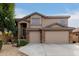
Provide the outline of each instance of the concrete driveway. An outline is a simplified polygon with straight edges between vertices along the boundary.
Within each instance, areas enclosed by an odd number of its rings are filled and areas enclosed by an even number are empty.
[[[33,56],[79,56],[79,45],[75,44],[30,44],[32,43],[29,44],[25,46],[20,48],[19,51],[26,54],[26,55]]]

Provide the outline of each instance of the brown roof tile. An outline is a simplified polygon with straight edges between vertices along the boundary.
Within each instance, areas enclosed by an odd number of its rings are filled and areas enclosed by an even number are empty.
[[[79,32],[79,28],[77,28],[72,31],[73,32]]]
[[[33,13],[28,15],[22,18],[19,18],[15,20],[18,21],[26,19],[30,17],[35,14],[39,15],[44,18],[53,19],[61,19],[70,18],[70,16],[47,16],[37,12],[35,12]]]

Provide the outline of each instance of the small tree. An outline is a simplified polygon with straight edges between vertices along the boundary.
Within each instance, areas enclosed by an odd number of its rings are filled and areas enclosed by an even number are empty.
[[[6,28],[8,31],[12,31],[13,34],[15,34],[15,29],[16,31],[15,25],[14,12],[14,6],[16,6],[12,3],[1,3],[0,6],[0,28],[2,32],[4,32]]]

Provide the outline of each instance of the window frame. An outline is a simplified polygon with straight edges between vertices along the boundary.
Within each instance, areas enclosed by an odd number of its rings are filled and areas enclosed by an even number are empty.
[[[31,19],[31,25],[36,26],[40,26],[41,24],[41,18],[37,17],[32,17]],[[39,24],[34,24],[33,21],[32,23],[33,19],[38,19],[39,20]]]

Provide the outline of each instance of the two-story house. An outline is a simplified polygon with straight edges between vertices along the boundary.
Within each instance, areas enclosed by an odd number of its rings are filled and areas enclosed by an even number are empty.
[[[68,18],[69,20],[70,16],[46,16],[36,12],[34,13],[33,13],[22,18],[16,19],[17,23],[18,31],[18,39],[25,39],[29,41],[31,43],[69,43],[70,41],[70,37],[69,33],[74,29],[72,27],[68,27]]]

